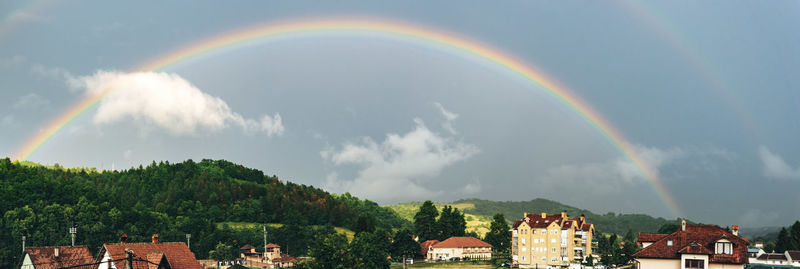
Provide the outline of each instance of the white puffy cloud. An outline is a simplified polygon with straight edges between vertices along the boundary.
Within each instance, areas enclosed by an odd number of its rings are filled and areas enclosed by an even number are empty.
[[[341,180],[336,172],[329,174],[325,184],[327,189],[336,192],[350,192],[356,195],[384,202],[395,202],[408,200],[427,199],[440,195],[443,191],[431,190],[423,186],[425,181],[432,180],[441,173],[443,169],[453,164],[470,158],[480,151],[476,146],[464,143],[452,137],[445,137],[428,129],[421,119],[416,118],[414,129],[404,134],[387,134],[383,142],[379,143],[370,138],[362,138],[360,142],[344,144],[339,150],[331,149],[320,152],[323,159],[336,166],[353,165],[359,167],[355,178],[351,180]],[[479,186],[474,185],[464,190],[471,191],[479,190]]]
[[[800,180],[800,168],[793,167],[786,163],[782,157],[776,154],[771,152],[768,148],[764,146],[760,146],[758,150],[760,159],[763,165],[763,172],[764,176],[771,178],[777,179],[794,180]]]
[[[160,127],[176,135],[195,134],[198,129],[215,130],[224,129],[231,124],[240,126],[247,133],[263,132],[270,136],[283,134],[284,128],[280,115],[276,113],[274,116],[265,115],[259,120],[245,118],[232,110],[224,100],[205,93],[178,75],[158,72],[140,72],[130,73],[99,71],[93,75],[67,79],[71,87],[82,89],[89,95],[98,95],[111,91],[100,103],[92,122],[98,124],[112,123],[130,118],[137,122]]]
[[[450,111],[449,111],[442,106],[439,102],[435,102],[434,104],[440,111],[445,118],[445,120],[442,124],[442,128],[446,130],[452,134],[457,134],[457,132],[454,128],[452,123],[459,117],[459,115]]]

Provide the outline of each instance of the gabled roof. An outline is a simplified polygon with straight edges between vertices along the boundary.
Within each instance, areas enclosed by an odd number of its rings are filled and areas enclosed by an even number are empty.
[[[273,263],[276,262],[290,262],[298,260],[298,258],[291,256],[285,253],[281,253],[280,257],[277,257],[272,259]]]
[[[534,228],[546,228],[553,223],[557,223],[560,226],[564,220],[564,219],[560,213],[558,214],[547,214],[543,219],[541,214],[527,214],[525,219],[519,221],[515,221],[514,225],[511,228],[516,229],[522,222],[526,222],[529,227]]]
[[[452,237],[431,246],[434,248],[450,248],[471,247],[493,247],[490,244],[473,237]]]
[[[166,243],[135,243],[113,244],[104,244],[101,253],[101,258],[103,251],[108,253],[112,260],[119,260],[114,264],[118,268],[124,268],[125,249],[132,249],[135,258],[145,259],[149,254],[156,253],[163,253],[171,268],[179,269],[200,269],[202,268],[192,252],[188,248],[185,243],[180,242],[168,242]],[[149,263],[142,261],[133,261],[133,269],[149,269]]]
[[[171,268],[171,267],[166,259],[165,255],[163,253],[157,252],[159,253],[148,253],[146,259],[148,262],[148,268],[151,269]]]
[[[428,240],[420,244],[421,249],[420,253],[422,256],[426,256],[428,251],[429,247],[436,244],[440,242],[441,241],[435,240]]]
[[[272,243],[270,243],[266,245],[266,248],[280,248],[280,246],[276,244]]]
[[[42,247],[27,247],[25,251],[29,256],[35,268],[57,268],[68,267],[87,264],[92,264],[94,260],[87,246],[44,246]],[[92,265],[93,266],[77,267],[75,268],[93,268],[96,266]],[[55,256],[56,249],[58,249],[58,257]]]
[[[581,229],[581,230],[585,231],[589,231],[591,230],[593,225],[589,223],[583,223]]]
[[[709,262],[714,263],[739,264],[743,264],[747,262],[747,242],[741,238],[730,233],[715,225],[692,225],[690,224],[686,226],[686,231],[678,231],[663,237],[647,247],[634,254],[635,258],[676,259],[680,259],[680,254],[684,253],[709,254]],[[721,254],[712,254],[716,241],[725,238],[733,243],[733,255]],[[672,246],[667,245],[667,241],[672,241]]]
[[[766,253],[757,257],[758,260],[783,260],[783,261],[787,260],[787,256],[786,258],[785,254],[779,253]]]
[[[670,235],[669,234],[649,233],[639,233],[638,237],[637,242],[641,243],[642,242],[655,242],[666,236]]]
[[[243,246],[239,249],[244,250],[249,250],[255,248],[252,245],[248,244],[247,244]]]
[[[713,254],[713,251],[710,250],[699,243],[694,241],[691,242],[679,250],[678,249],[678,253],[683,254],[707,254],[705,255]]]
[[[786,252],[790,257],[793,261],[800,261],[800,251],[794,250],[792,251],[786,251]]]

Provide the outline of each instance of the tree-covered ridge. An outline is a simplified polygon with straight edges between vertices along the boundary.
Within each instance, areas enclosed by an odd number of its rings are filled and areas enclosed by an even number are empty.
[[[262,240],[259,231],[248,233],[227,231],[216,226],[220,222],[290,223],[269,233],[276,239],[304,241],[299,238],[288,238],[289,229],[305,229],[313,225],[346,227],[355,230],[359,220],[372,228],[390,228],[410,227],[410,223],[396,216],[392,211],[367,200],[361,200],[348,194],[334,195],[314,187],[286,182],[257,170],[222,160],[185,161],[180,163],[154,162],[147,166],[118,171],[99,171],[92,169],[66,169],[56,165],[49,167],[0,159],[0,207],[0,268],[8,268],[18,262],[21,254],[21,236],[27,236],[27,245],[69,245],[68,227],[78,227],[77,244],[86,244],[95,253],[103,243],[118,242],[120,234],[125,233],[131,242],[147,242],[152,234],[158,233],[163,241],[185,241],[185,234],[192,234],[192,250],[202,259],[220,242],[238,246],[244,243],[258,244]],[[307,248],[299,246],[292,252],[303,255]]]
[[[436,203],[437,208],[448,205],[458,208],[467,216],[475,216],[474,220],[481,220],[485,223],[468,222],[468,230],[473,227],[488,227],[493,215],[497,213],[503,214],[509,222],[522,218],[523,213],[538,213],[542,212],[555,213],[566,211],[570,216],[575,217],[584,214],[589,222],[594,224],[596,229],[606,233],[625,234],[629,229],[636,233],[643,232],[657,232],[662,225],[669,223],[679,223],[679,220],[669,220],[662,218],[656,218],[643,214],[617,214],[610,212],[603,215],[596,214],[588,210],[581,209],[542,198],[538,198],[528,201],[493,201],[478,199],[463,199],[448,203]],[[411,220],[422,202],[407,202],[399,204],[386,206],[393,209],[403,218]]]

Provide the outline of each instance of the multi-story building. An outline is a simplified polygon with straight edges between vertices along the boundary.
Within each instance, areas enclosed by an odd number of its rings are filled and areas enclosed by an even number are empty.
[[[583,215],[577,218],[569,218],[565,211],[560,214],[533,214],[523,213],[523,219],[515,221],[512,227],[512,262],[522,268],[548,268],[566,266],[572,263],[579,263],[592,254],[592,239],[594,232],[594,225],[587,222]]]

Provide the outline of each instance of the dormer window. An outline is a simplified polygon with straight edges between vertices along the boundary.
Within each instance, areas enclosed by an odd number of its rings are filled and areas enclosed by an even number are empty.
[[[728,240],[721,240],[716,243],[715,250],[715,254],[721,254],[732,255],[732,243],[727,241]]]
[[[673,245],[673,241],[672,240],[668,240],[667,242],[667,246],[670,247],[674,246]]]

